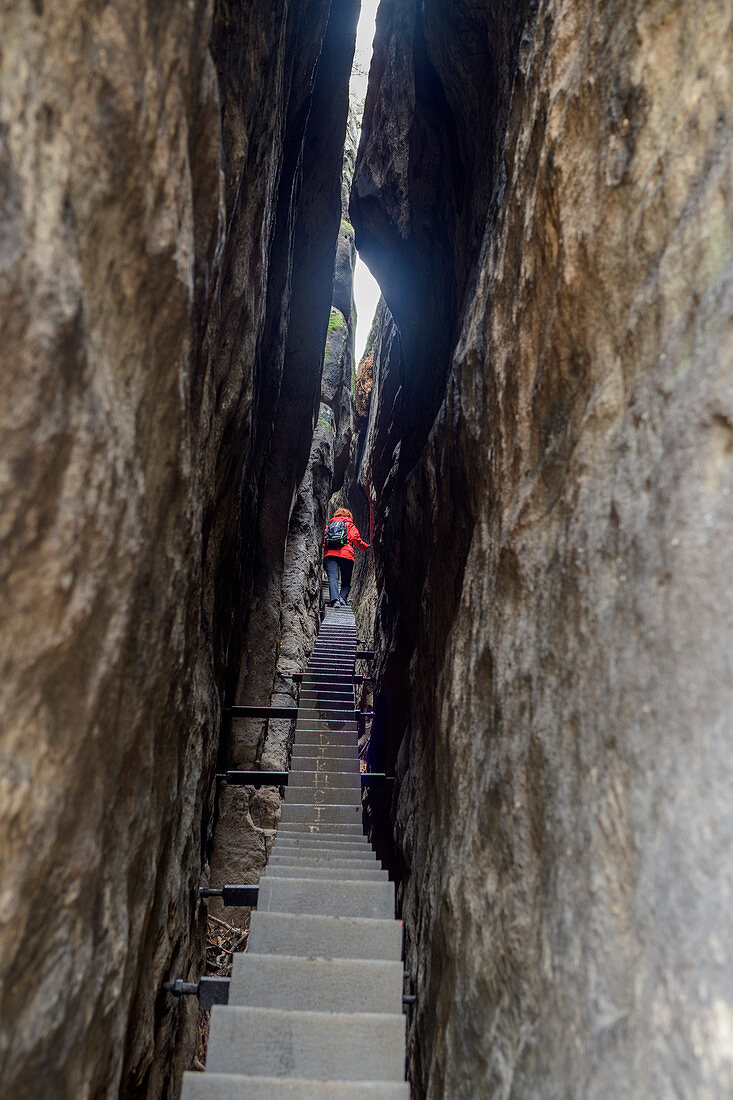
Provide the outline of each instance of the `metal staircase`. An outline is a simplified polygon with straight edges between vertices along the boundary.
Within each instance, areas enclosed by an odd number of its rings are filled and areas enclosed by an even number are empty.
[[[213,1005],[206,1073],[186,1073],[181,1100],[266,1100],[323,1098],[405,1100],[405,1019],[403,1012],[402,926],[394,917],[394,891],[362,831],[361,785],[353,688],[357,642],[355,622],[350,608],[328,608],[307,670],[303,675],[289,783],[275,844],[259,889],[257,908],[252,914],[247,952],[235,957],[227,1005]]]

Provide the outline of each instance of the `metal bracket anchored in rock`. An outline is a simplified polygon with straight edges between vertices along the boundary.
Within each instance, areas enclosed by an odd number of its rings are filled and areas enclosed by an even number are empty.
[[[230,770],[224,773],[217,773],[216,778],[230,785],[244,785],[258,788],[264,786],[289,786],[289,771],[281,771]],[[394,777],[381,773],[363,772],[360,777],[362,787],[382,786],[394,781]]]
[[[209,1011],[214,1004],[228,1004],[231,978],[225,977],[202,977],[198,983],[185,982],[181,979],[171,982],[164,983],[163,989],[177,997],[188,995],[194,995],[198,997],[200,1010]]]
[[[259,893],[259,886],[251,884],[230,884],[219,888],[199,887],[199,896],[203,898],[216,897],[221,898],[224,906],[243,906],[256,907]]]

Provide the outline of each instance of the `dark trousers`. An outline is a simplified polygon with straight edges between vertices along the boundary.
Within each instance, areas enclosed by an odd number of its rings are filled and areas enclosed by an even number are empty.
[[[345,601],[349,595],[354,562],[348,559],[329,556],[323,558],[328,577],[330,601],[332,605],[339,598]],[[339,590],[339,570],[341,585]]]

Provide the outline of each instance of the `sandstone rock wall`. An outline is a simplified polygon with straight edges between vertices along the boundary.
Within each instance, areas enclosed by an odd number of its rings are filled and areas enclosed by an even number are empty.
[[[160,993],[164,979],[199,975],[203,932],[197,892],[212,830],[220,700],[234,696],[260,544],[255,534],[264,508],[283,537],[297,486],[307,465],[316,414],[339,217],[340,165],[356,4],[302,3],[86,3],[4,5],[0,49],[0,313],[3,365],[0,487],[2,524],[2,797],[0,801],[0,1096],[24,1098],[175,1095],[182,1062],[190,1060],[196,1009]],[[266,488],[272,474],[279,480],[275,498]]]
[[[731,30],[729,6],[717,0],[589,5],[553,0],[524,5],[382,2],[352,203],[358,246],[378,275],[395,322],[364,440],[375,514],[378,675],[372,766],[396,767],[394,866],[402,868],[401,898],[418,1001],[410,1023],[410,1060],[415,1094],[433,1097],[724,1097],[733,1089],[730,901],[733,893],[731,784],[733,391],[732,384]]]

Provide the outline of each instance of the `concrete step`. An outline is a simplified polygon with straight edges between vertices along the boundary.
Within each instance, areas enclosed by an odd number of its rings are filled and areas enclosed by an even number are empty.
[[[307,729],[320,728],[339,730],[352,730],[357,724],[357,719],[354,715],[353,706],[350,710],[342,709],[318,711],[309,708],[301,712],[296,725],[296,731],[302,727]]]
[[[298,724],[311,721],[327,721],[334,716],[339,721],[357,721],[349,716],[354,715],[355,707],[353,701],[349,703],[328,703],[321,706],[299,706]]]
[[[341,744],[320,743],[313,737],[305,737],[301,743],[296,739],[293,746],[291,760],[293,761],[303,758],[309,759],[330,760],[347,759],[352,761],[358,758],[357,730],[348,731],[348,740],[343,740]],[[306,734],[312,733],[315,731],[300,731]]]
[[[296,754],[308,756],[321,755],[321,750],[332,750],[331,755],[340,755],[353,757],[357,749],[358,733],[357,722],[350,722],[345,726],[339,725],[332,727],[322,722],[315,725],[308,724],[295,731],[293,750]],[[328,740],[320,742],[315,735],[334,733],[341,739],[332,745]]]
[[[323,881],[304,877],[292,878],[279,878],[265,875],[259,882],[258,910],[270,912],[299,913],[318,915],[365,917],[375,919],[394,919],[394,887],[388,882]]]
[[[291,761],[291,775],[296,773],[304,775],[311,774],[321,774],[348,775],[351,780],[358,779],[360,771],[357,753],[353,751],[348,754],[328,760],[324,755],[317,755],[309,756],[298,753]]]
[[[358,725],[356,719],[341,720],[337,719],[312,719],[308,718],[297,724],[295,732],[295,742],[300,745],[308,744],[319,745],[356,745],[358,733]]]
[[[327,647],[313,652],[307,664],[307,668],[311,668],[315,663],[330,662],[334,661],[338,663],[353,663],[355,660],[356,646],[349,640],[342,640],[334,639],[328,641]]]
[[[366,839],[363,832],[363,828],[355,826],[333,825],[309,826],[302,823],[286,823],[282,829],[281,839],[299,840],[304,839],[310,839],[316,841],[331,840],[341,845],[350,841],[359,842]],[[275,835],[280,835],[280,831]]]
[[[351,633],[343,633],[339,632],[320,634],[309,658],[309,662],[318,656],[325,654],[329,655],[334,654],[338,656],[348,656],[356,652],[356,641]]]
[[[336,687],[342,690],[353,689],[353,675],[350,671],[343,674],[340,673],[334,676],[312,669],[305,671],[302,675],[301,686],[301,690],[306,687],[311,687],[315,689],[322,687]]]
[[[359,838],[349,838],[343,841],[337,840],[331,842],[331,838],[293,838],[280,836],[273,850],[273,854],[285,854],[291,851],[317,855],[323,854],[324,857],[340,855],[345,858],[363,858],[376,859],[376,855],[365,837],[360,838],[363,843],[359,843]]]
[[[298,1078],[257,1077],[233,1074],[185,1072],[181,1100],[410,1100],[409,1085],[403,1082],[372,1081],[368,1082],[329,1081]]]
[[[315,872],[324,869],[330,869],[356,872],[367,877],[371,877],[372,872],[382,871],[380,861],[339,856],[329,858],[309,853],[299,854],[290,850],[280,855],[272,853],[268,861],[266,874],[276,869],[298,868],[301,874],[309,875],[309,868]]]
[[[324,660],[312,664],[308,666],[308,673],[319,673],[323,674],[333,682],[336,676],[347,677],[353,682],[353,676],[355,672],[355,665],[354,661],[334,662]]]
[[[328,749],[338,750],[334,755],[357,754],[358,748],[358,733],[355,723],[353,727],[345,730],[337,729],[330,729],[324,725],[317,728],[302,728],[296,731],[294,748],[308,756],[319,754],[321,750]]]
[[[341,862],[362,866],[366,869],[381,868],[381,863],[372,852],[353,851],[340,848],[331,850],[325,853],[312,849],[301,849],[289,846],[281,849],[274,849],[268,862],[268,866],[278,863],[290,863],[295,861],[312,862],[317,866],[336,865]]]
[[[352,746],[338,747],[322,746],[301,746],[297,751],[293,749],[291,760],[291,771],[305,772],[309,771],[338,774],[349,773],[354,777],[358,777],[361,770],[359,765],[356,744]]]
[[[251,955],[245,951],[234,956],[228,1004],[298,1011],[397,1014],[402,1012],[403,964],[399,962],[348,959],[306,958],[300,956],[270,955]]]
[[[346,862],[331,866],[327,864],[295,859],[290,862],[274,862],[272,857],[268,862],[265,872],[260,881],[266,876],[272,876],[280,878],[297,878],[301,877],[334,881],[388,881],[388,874],[376,864],[372,867],[364,868],[364,861]]]
[[[290,791],[302,788],[315,788],[323,790],[344,789],[354,789],[361,790],[360,770],[356,767],[349,771],[323,767],[306,769],[299,767],[290,769],[288,787],[286,794]]]
[[[347,723],[329,723],[325,721],[301,726],[296,729],[294,741],[298,749],[307,749],[306,755],[314,755],[313,750],[328,748],[337,749],[341,755],[355,753],[357,749],[359,733],[356,722],[351,720]]]
[[[211,1072],[280,1077],[287,1075],[321,1079],[334,1077],[349,1080],[402,1080],[404,1076],[405,1018],[402,1014],[341,1014],[216,1005],[212,1009],[207,1064]]]
[[[354,691],[354,686],[353,682],[331,681],[325,681],[321,683],[300,683],[300,698],[305,694],[314,694],[327,693],[331,695],[351,696],[353,699]]]
[[[308,957],[347,958],[364,958],[397,961],[401,959],[402,947],[402,923],[396,920],[336,917],[308,914],[292,914],[257,910],[251,913],[247,953],[302,955]]]
[[[328,836],[333,838],[338,837],[342,839],[351,838],[358,838],[363,836],[363,828],[361,824],[328,823],[310,824],[299,822],[285,822],[284,827],[287,834],[295,836]]]
[[[299,854],[309,858],[322,859],[345,859],[352,860],[377,859],[374,851],[368,844],[364,846],[355,846],[345,843],[325,846],[321,839],[317,837],[317,842],[313,844],[300,844],[294,841],[286,840],[276,844],[273,848],[270,858],[279,858]]]
[[[280,821],[282,825],[294,823],[302,823],[314,825],[341,823],[347,824],[356,823],[361,827],[361,804],[339,803],[327,803],[321,804],[284,802]]]
[[[349,664],[352,668],[356,660],[356,647],[351,640],[329,640],[329,649],[312,654],[306,666],[306,670],[312,670],[315,666],[333,663],[340,664]]]
[[[299,695],[299,707],[320,705],[322,702],[329,703],[346,704],[353,707],[355,703],[353,691],[344,690],[311,688],[310,690],[302,689]]]
[[[325,725],[335,728],[348,728],[357,722],[353,705],[348,709],[340,707],[332,709],[328,708],[318,709],[307,707],[300,710],[296,728],[302,724],[307,724],[308,728],[312,728],[314,724]]]
[[[361,782],[352,782],[348,785],[339,785],[331,788],[327,782],[328,776],[322,776],[318,782],[313,782],[309,785],[301,783],[296,785],[291,782],[285,789],[286,799],[286,804],[291,801],[295,803],[322,805],[329,803],[339,803],[353,805],[361,805]]]

